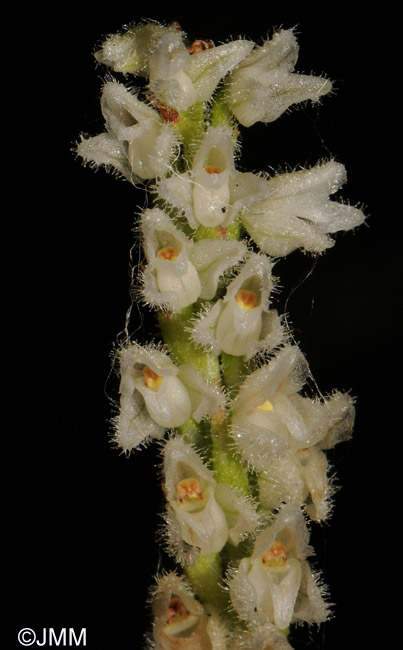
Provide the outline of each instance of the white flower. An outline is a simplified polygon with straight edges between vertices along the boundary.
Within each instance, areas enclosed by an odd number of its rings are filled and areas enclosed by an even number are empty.
[[[149,304],[177,313],[183,308],[193,303],[199,298],[201,291],[201,284],[197,271],[188,258],[194,243],[175,227],[171,219],[161,209],[155,208],[143,213],[141,223],[144,251],[148,263],[143,274],[143,296]]]
[[[309,99],[315,102],[323,95],[329,92],[332,86],[329,80],[318,77],[293,73],[298,56],[298,45],[292,30],[282,30],[273,36],[272,40],[264,42],[263,46],[255,48],[229,77],[226,84],[228,101],[231,109],[237,118],[244,126],[249,127],[258,121],[271,122],[275,120],[292,105]]]
[[[337,192],[346,180],[346,172],[343,165],[334,161],[330,161],[306,170],[277,175],[267,181],[260,180],[266,183],[266,197],[255,202],[242,213],[242,222],[246,230],[262,251],[274,257],[282,257],[299,248],[307,252],[320,253],[334,245],[329,233],[351,230],[363,223],[365,217],[362,211],[350,205],[331,200],[329,196]]]
[[[208,648],[212,650],[226,650],[227,644],[227,628],[211,605],[202,605],[194,596],[190,587],[183,578],[172,572],[158,578],[152,599],[152,609],[154,617],[153,628],[153,647],[157,650],[204,650]]]
[[[309,372],[307,361],[297,346],[285,345],[270,361],[251,373],[244,381],[232,405],[232,433],[238,449],[247,461],[253,466],[264,470],[281,453],[289,449],[302,449],[315,444],[320,436],[314,420],[304,417],[303,409],[312,401],[297,394],[304,384]]]
[[[258,524],[258,517],[253,505],[226,485],[215,481],[214,474],[202,461],[196,451],[181,438],[177,437],[169,440],[164,447],[164,486],[167,502],[167,529],[166,533],[169,545],[168,550],[180,561],[193,561],[198,554],[207,555],[220,552],[228,540],[237,545],[246,535],[254,530]]]
[[[325,621],[328,615],[328,607],[323,598],[322,591],[306,559],[312,552],[308,543],[309,535],[303,516],[300,510],[291,506],[284,506],[270,525],[263,529],[257,536],[252,555],[241,560],[239,567],[229,580],[230,597],[234,608],[240,617],[255,626],[272,623],[281,630],[286,629],[293,622],[319,623]]]
[[[285,634],[281,632],[274,626],[269,623],[266,623],[246,632],[241,633],[233,642],[230,646],[230,650],[292,650],[291,646],[288,642]]]
[[[193,161],[192,169],[181,174],[175,174],[169,178],[161,179],[157,187],[158,195],[169,204],[183,212],[191,228],[196,229],[200,224],[207,227],[217,227],[226,228],[240,212],[252,203],[264,197],[267,192],[267,187],[261,183],[262,179],[251,173],[244,173],[236,171],[234,163],[234,148],[232,130],[228,127],[222,126],[208,128]]]
[[[161,439],[166,429],[182,426],[191,417],[197,421],[207,416],[219,412],[223,407],[224,398],[216,387],[205,382],[202,376],[189,363],[178,367],[172,362],[167,353],[151,345],[143,347],[136,343],[132,343],[120,350],[120,413],[115,419],[115,440],[123,450],[129,451],[151,438]]]
[[[141,221],[144,251],[147,261],[142,280],[142,294],[146,302],[154,306],[177,313],[183,308],[194,303],[197,299],[210,300],[215,296],[220,278],[228,269],[235,265],[249,253],[247,247],[242,241],[204,239],[194,242],[181,231],[176,228],[172,220],[159,208],[144,211]]]
[[[264,508],[273,509],[285,502],[304,506],[310,518],[319,521],[325,520],[330,511],[330,501],[333,491],[328,475],[328,461],[322,449],[326,449],[351,436],[355,411],[352,398],[347,394],[337,392],[321,401],[299,395],[309,368],[302,354],[295,346],[286,346],[267,364],[248,376],[234,402],[232,412],[232,433],[238,449],[251,466],[259,472],[260,500]]]
[[[274,285],[271,273],[273,264],[267,256],[251,253],[238,274],[228,285],[226,293],[223,299],[217,301],[210,311],[204,311],[195,322],[191,333],[192,339],[197,343],[209,349],[215,354],[219,355],[222,351],[235,356],[243,356],[247,361],[259,351],[270,349],[280,344],[284,337],[284,333],[276,310],[269,310],[269,297]]]
[[[209,101],[216,87],[222,78],[237,66],[242,59],[252,50],[253,43],[241,40],[236,41],[190,54],[183,42],[184,35],[180,33],[167,32],[162,37],[149,62],[148,70],[150,91],[156,99],[166,106],[182,111],[191,107],[194,103]]]
[[[106,132],[92,138],[82,140],[77,149],[77,153],[87,162],[114,168],[131,182],[150,179],[160,176],[164,176],[168,171],[170,161],[178,145],[178,139],[174,129],[164,122],[158,112],[140,100],[121,84],[113,81],[105,84],[101,99],[101,108],[106,124]]]
[[[328,474],[328,460],[322,449],[327,449],[351,436],[354,421],[355,411],[353,399],[347,394],[337,391],[322,402],[313,402],[300,397],[299,408],[306,422],[309,422],[311,446],[298,449],[289,449],[279,456],[273,455],[272,461],[266,465],[259,461],[258,454],[254,456],[257,463],[257,468],[261,473],[259,479],[259,498],[264,508],[276,509],[283,501],[303,506],[311,520],[322,521],[329,517],[333,490]]]

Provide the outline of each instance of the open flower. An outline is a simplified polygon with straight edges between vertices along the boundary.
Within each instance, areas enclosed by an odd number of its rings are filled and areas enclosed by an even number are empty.
[[[263,507],[270,509],[279,507],[281,503],[288,502],[297,505],[303,505],[310,519],[317,521],[323,521],[329,516],[333,491],[331,480],[328,475],[328,461],[323,449],[327,449],[351,436],[355,414],[354,401],[348,394],[337,391],[320,402],[300,399],[300,411],[311,427],[311,446],[298,449],[289,449],[279,456],[274,454],[271,462],[264,465],[255,457],[257,464],[256,469],[261,472],[259,479],[259,496]]]
[[[141,223],[144,249],[148,264],[146,266],[143,276],[143,296],[149,304],[176,312],[196,301],[199,297],[201,292],[201,284],[197,271],[189,259],[189,255],[194,243],[175,227],[171,219],[160,209],[154,208],[143,213]]]
[[[132,343],[120,350],[120,413],[115,419],[115,441],[125,452],[135,448],[151,438],[162,439],[166,429],[182,426],[191,416],[198,422],[204,417],[219,412],[223,407],[224,398],[218,388],[206,382],[190,363],[178,367],[174,364],[167,353],[151,345],[143,347],[136,343]]]
[[[178,145],[178,139],[175,130],[168,124],[164,123],[162,118],[158,112],[150,106],[141,101],[122,84],[112,81],[104,85],[101,101],[101,107],[106,125],[106,132],[91,138],[83,139],[77,148],[77,153],[87,162],[114,168],[131,182],[150,179],[166,175],[172,157]]]
[[[228,285],[224,298],[217,301],[210,311],[203,312],[195,322],[191,334],[193,340],[218,355],[223,351],[234,356],[242,356],[247,360],[261,350],[267,350],[275,347],[281,343],[284,337],[284,333],[276,310],[269,310],[269,297],[274,285],[271,273],[273,264],[267,256],[251,253],[238,274]]]
[[[312,552],[308,543],[309,535],[303,516],[300,510],[291,506],[283,506],[273,521],[259,533],[256,539],[252,555],[241,560],[239,567],[229,579],[229,588],[232,604],[240,618],[255,626],[271,623],[281,630],[285,629],[293,622],[321,623],[326,620],[328,613],[328,606],[324,600],[322,590],[306,559]]]
[[[226,85],[228,102],[233,112],[242,125],[248,127],[259,121],[264,122],[273,122],[293,104],[308,100],[315,102],[323,95],[328,93],[333,85],[326,79],[310,75],[297,74],[293,72],[298,56],[298,45],[292,30],[282,30],[274,35],[272,39],[264,42],[262,46],[255,48],[240,64],[227,80]]]
[[[227,644],[227,628],[211,605],[202,605],[194,596],[189,586],[182,577],[177,576],[173,571],[158,578],[155,590],[152,596],[152,609],[154,617],[153,628],[153,647],[158,650],[226,650]]]
[[[249,234],[262,251],[274,257],[282,257],[299,248],[306,252],[321,253],[335,244],[329,234],[353,229],[363,223],[365,217],[362,211],[355,207],[332,200],[328,197],[337,192],[346,181],[346,172],[343,165],[334,161],[329,161],[309,169],[277,175],[266,181],[261,179],[263,193],[263,184],[266,183],[266,196],[261,200],[257,200],[242,213],[242,223]]]
[[[238,40],[217,47],[213,47],[190,53],[183,42],[184,34],[180,32],[166,32],[161,38],[148,64],[149,88],[153,96],[164,105],[173,108],[178,111],[186,110],[196,103],[209,101],[220,80],[238,65],[252,49],[254,43],[244,40]]]
[[[246,499],[224,484],[215,482],[214,474],[202,461],[196,451],[181,438],[177,437],[169,440],[164,447],[164,486],[167,502],[166,532],[169,552],[176,556],[177,560],[184,562],[193,561],[198,554],[207,555],[220,552],[228,540],[236,546],[249,533],[255,530],[259,522],[255,507]]]
[[[288,449],[299,449],[308,447],[317,442],[320,435],[315,421],[305,417],[304,408],[312,401],[298,394],[303,387],[310,370],[305,357],[297,346],[287,344],[267,363],[251,373],[244,381],[232,405],[232,433],[239,451],[250,464],[260,469],[268,466],[276,456]]]
[[[176,228],[172,220],[159,207],[143,212],[141,223],[144,249],[147,261],[142,280],[142,295],[148,304],[177,313],[183,308],[193,303],[198,299],[211,300],[215,296],[220,278],[230,268],[235,265],[248,254],[247,246],[242,242],[233,240],[218,240],[204,239],[194,242],[181,231]]]
[[[193,160],[192,170],[160,180],[157,187],[159,197],[175,208],[183,212],[191,228],[195,229],[200,225],[208,227],[227,227],[239,213],[249,205],[264,197],[267,190],[267,186],[260,183],[261,179],[253,174],[239,172],[235,169],[234,156],[233,134],[230,128],[225,126],[209,127]]]

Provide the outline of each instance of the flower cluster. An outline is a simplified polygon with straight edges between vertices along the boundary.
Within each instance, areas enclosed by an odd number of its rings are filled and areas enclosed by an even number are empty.
[[[140,300],[157,312],[162,342],[126,341],[119,351],[120,402],[113,421],[115,444],[127,454],[153,440],[160,441],[165,509],[163,532],[166,548],[179,570],[158,576],[152,596],[154,620],[151,645],[157,650],[288,650],[290,624],[322,624],[330,614],[324,587],[310,563],[309,526],[329,518],[333,489],[326,450],[351,436],[354,420],[354,399],[347,393],[336,391],[324,397],[309,394],[305,387],[310,374],[308,362],[273,304],[278,284],[273,272],[277,259],[297,250],[318,255],[335,244],[333,233],[351,230],[365,221],[362,211],[333,197],[347,180],[344,165],[331,159],[313,167],[275,175],[241,171],[237,163],[240,152],[237,136],[239,128],[276,120],[294,103],[318,100],[332,89],[329,79],[294,72],[299,50],[293,30],[282,30],[260,45],[241,38],[218,46],[209,41],[190,41],[177,24],[142,23],[109,37],[95,55],[98,62],[129,80],[127,85],[108,76],[100,102],[106,131],[78,142],[77,153],[85,162],[110,168],[132,183],[144,183],[154,203],[139,215],[137,230],[141,239],[143,259],[136,289]],[[133,92],[132,78],[138,78],[138,88]]]

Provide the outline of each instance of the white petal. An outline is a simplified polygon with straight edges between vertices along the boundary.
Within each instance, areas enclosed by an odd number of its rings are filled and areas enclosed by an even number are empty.
[[[149,62],[149,86],[151,93],[166,106],[172,107],[180,111],[185,110],[195,103],[197,98],[195,89],[191,80],[184,70],[188,64],[190,56],[182,40],[182,35],[178,33],[167,33],[162,36],[156,49]]]
[[[234,545],[238,545],[240,541],[255,530],[259,524],[259,518],[257,514],[256,509],[251,502],[239,495],[227,485],[219,483],[216,488],[215,493],[216,499],[223,510],[225,514],[229,529],[229,539]]]

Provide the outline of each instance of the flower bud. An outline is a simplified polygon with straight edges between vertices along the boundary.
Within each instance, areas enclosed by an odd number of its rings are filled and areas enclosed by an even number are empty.
[[[128,74],[147,76],[148,72],[148,63],[153,51],[155,50],[162,36],[174,29],[154,23],[147,24],[141,24],[128,28],[125,32],[112,35],[106,39],[99,50],[95,53],[95,57],[98,62],[109,67],[116,72]]]

